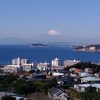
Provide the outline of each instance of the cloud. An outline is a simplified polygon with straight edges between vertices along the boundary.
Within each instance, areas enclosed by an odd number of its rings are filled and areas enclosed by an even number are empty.
[[[48,35],[57,36],[62,34],[56,30],[49,30],[48,33]]]

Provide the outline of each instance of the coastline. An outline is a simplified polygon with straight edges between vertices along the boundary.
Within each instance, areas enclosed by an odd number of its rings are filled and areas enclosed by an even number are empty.
[[[97,51],[85,50],[86,51],[82,50],[73,50],[76,52],[88,52],[97,53],[95,52],[99,53],[100,51],[95,50]]]

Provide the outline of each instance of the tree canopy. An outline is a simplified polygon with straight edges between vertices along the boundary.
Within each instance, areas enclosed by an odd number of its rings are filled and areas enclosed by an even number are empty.
[[[16,98],[9,96],[6,95],[2,97],[1,100],[16,100]]]
[[[95,87],[90,87],[92,86],[88,87],[85,89],[85,92],[80,93],[81,99],[84,100],[100,100],[100,91],[97,91]]]

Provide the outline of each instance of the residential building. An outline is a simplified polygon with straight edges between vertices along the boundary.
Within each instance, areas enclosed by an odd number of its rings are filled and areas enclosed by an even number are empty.
[[[52,76],[63,76],[64,74],[65,73],[56,72],[52,72]]]
[[[12,60],[12,64],[14,65],[18,65],[27,64],[28,63],[28,59],[22,59],[18,57],[18,58]]]
[[[74,65],[82,61],[76,60],[65,60],[64,62],[64,66],[67,67]]]
[[[37,64],[37,68],[41,71],[50,70],[51,68],[50,64],[46,62],[44,63],[39,63]]]
[[[93,72],[92,68],[85,68],[85,72],[92,73]]]
[[[95,51],[96,49],[96,47],[94,46],[92,46],[90,47],[89,48],[90,51]]]
[[[13,72],[17,73],[22,71],[22,67],[19,65],[5,65],[4,68],[2,68],[4,72],[8,72],[13,73]]]
[[[3,72],[8,72],[12,73],[15,72],[16,73],[24,71],[28,72],[32,70],[34,68],[35,64],[36,63],[30,63],[29,65],[28,60],[29,59],[22,59],[18,57],[18,58],[12,60],[12,65],[5,65],[4,68],[1,68],[5,71]]]
[[[73,78],[69,76],[60,76],[62,77],[58,77],[57,80],[58,85],[73,85],[74,78]]]
[[[28,72],[32,70],[34,66],[33,62],[32,64],[22,64],[22,68],[24,72],[25,71]]]
[[[52,65],[51,70],[63,70],[64,68],[64,66],[53,66]]]
[[[92,86],[90,87],[95,87],[97,91],[100,91],[100,84],[99,84],[93,83],[95,84],[80,84],[74,85],[74,87],[77,91],[81,92],[85,92],[85,90],[86,88]]]
[[[81,82],[92,83],[100,83],[100,78],[94,77],[83,77],[85,78],[81,78]]]
[[[79,77],[89,77],[91,75],[89,73],[85,72],[80,72],[78,73]]]
[[[57,88],[54,87],[50,89],[48,93],[48,96],[50,100],[69,100],[69,96],[61,90]]]
[[[52,61],[52,66],[61,66],[62,64],[60,59],[56,58],[53,60]]]

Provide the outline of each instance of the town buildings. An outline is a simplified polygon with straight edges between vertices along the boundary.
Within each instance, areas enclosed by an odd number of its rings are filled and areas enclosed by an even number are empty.
[[[58,88],[53,87],[53,88],[50,89],[48,93],[48,96],[50,100],[68,100],[69,99],[68,95]]]
[[[98,92],[100,89],[100,78],[94,77],[83,77],[85,78],[81,78],[81,85],[80,83],[75,85],[74,86],[75,89],[80,92],[85,92],[85,89],[88,87],[95,87]]]
[[[52,59],[52,66],[56,66],[57,67],[62,65],[61,60],[57,58],[56,57],[53,61]]]
[[[79,92],[84,92],[86,87],[87,87],[91,86],[97,88],[95,89],[100,90],[100,82],[99,84],[100,78],[92,77],[91,76],[96,74],[91,73],[93,72],[92,67],[87,66],[83,68],[80,67],[83,65],[74,68],[73,66],[72,68],[72,65],[79,63],[81,61],[73,60],[65,60],[64,63],[65,64],[63,67],[61,60],[57,58],[56,58],[53,60],[52,60],[51,64],[47,62],[38,63],[34,64],[36,63],[28,63],[28,59],[23,59],[18,57],[18,58],[12,60],[12,64],[10,65],[5,65],[3,69],[4,69],[4,72],[8,72],[12,73],[15,72],[15,73],[19,73],[19,76],[22,74],[24,76],[19,78],[21,78],[27,81],[27,82],[32,81],[32,82],[34,81],[38,81],[42,80],[44,83],[44,80],[48,81],[52,81],[55,77],[56,81],[58,87],[69,85],[70,88],[70,86],[74,86],[74,88]],[[67,94],[62,91],[63,89],[62,90],[57,88],[54,88],[49,90],[49,95],[48,95],[51,100],[68,100],[69,98]],[[23,72],[21,71],[29,72],[28,75],[22,73],[20,73],[18,72]],[[39,69],[36,72],[35,69],[32,73],[31,69],[32,70],[35,68]],[[63,69],[68,66],[67,71],[63,70]],[[70,67],[71,65],[71,68]],[[47,74],[44,74],[45,73]]]
[[[14,72],[15,73],[22,72],[22,67],[19,65],[5,65],[4,68],[2,68],[4,72],[8,72],[13,73]]]
[[[32,70],[31,69],[34,67],[34,63],[28,63],[28,59],[22,59],[18,57],[19,58],[13,59],[12,60],[12,64],[10,65],[5,65],[4,68],[1,68],[5,71],[3,72],[7,72],[14,73],[12,72],[18,73],[24,71],[28,72]]]
[[[45,62],[43,63],[38,63],[36,67],[41,71],[44,71],[52,69],[51,68],[51,67],[50,63]]]
[[[21,59],[19,56],[18,58],[12,59],[12,64],[15,65],[20,65],[27,64],[28,63],[28,59]]]
[[[64,66],[67,67],[71,66],[80,62],[82,61],[76,60],[65,60],[64,62]]]

